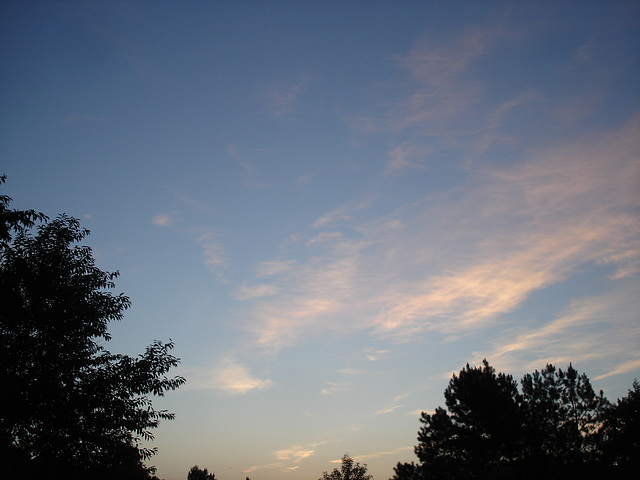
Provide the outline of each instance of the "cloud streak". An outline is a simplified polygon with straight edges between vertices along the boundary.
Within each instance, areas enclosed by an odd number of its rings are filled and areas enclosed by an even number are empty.
[[[263,90],[262,101],[267,108],[267,112],[275,118],[285,118],[290,117],[294,114],[300,98],[306,91],[312,79],[311,75],[301,75],[294,81],[287,84],[281,84],[268,87]]]
[[[227,266],[228,262],[224,247],[215,234],[210,232],[201,235],[198,240],[202,248],[206,267],[213,273],[214,273],[219,277],[221,277],[221,273]]]
[[[467,74],[468,70],[485,55],[497,38],[507,35],[502,29],[490,28],[475,28],[465,31],[453,40],[439,42],[424,36],[407,55],[398,58],[399,64],[412,77],[414,88],[387,114],[387,125],[395,132],[412,132],[412,139],[408,142],[404,142],[389,152],[388,171],[403,169],[423,169],[425,153],[430,153],[449,143],[451,138],[463,132],[466,137],[476,127],[469,121],[477,120],[478,113],[474,108],[483,101],[484,87],[480,81]]]
[[[252,466],[242,472],[244,473],[250,473],[254,471],[266,469],[277,469],[286,473],[298,470],[302,461],[315,455],[318,447],[329,442],[326,441],[322,441],[317,443],[306,445],[294,445],[289,448],[275,451],[273,454],[276,461],[268,464],[257,466]]]
[[[167,227],[172,225],[174,220],[172,216],[164,214],[158,214],[153,217],[152,222],[154,225],[162,227]]]
[[[259,275],[281,294],[257,300],[250,312],[248,328],[262,346],[277,348],[292,344],[302,335],[330,332],[344,334],[368,330],[379,336],[406,342],[430,331],[446,335],[469,333],[493,325],[497,318],[518,308],[531,294],[569,278],[582,265],[602,263],[614,268],[611,278],[627,277],[635,273],[640,255],[640,234],[635,213],[639,200],[636,191],[640,170],[638,159],[639,117],[617,129],[557,147],[532,151],[521,161],[507,167],[488,164],[473,171],[465,191],[453,191],[436,201],[431,197],[403,206],[391,214],[372,221],[360,221],[358,212],[366,212],[366,207],[348,214],[349,207],[335,209],[314,223],[312,240],[305,242],[307,262],[283,259],[261,265]]]
[[[601,295],[575,299],[556,317],[540,325],[516,328],[495,342],[493,350],[476,354],[476,358],[487,357],[501,370],[512,371],[516,370],[531,371],[549,363],[565,365],[570,362],[597,365],[597,370],[605,372],[594,377],[594,381],[631,371],[640,365],[640,357],[637,352],[637,346],[640,342],[640,327],[637,321],[637,313],[640,309],[640,301],[636,296],[637,286],[632,283],[623,287]]]
[[[394,411],[399,408],[401,408],[405,405],[393,405],[393,406],[383,409],[379,410],[374,413],[374,415],[385,415]]]
[[[230,395],[244,395],[250,392],[262,390],[272,386],[273,382],[269,379],[261,379],[253,375],[247,366],[238,362],[233,357],[226,357],[214,368],[194,370],[187,371],[189,382],[186,388],[191,390],[217,390]]]
[[[302,446],[294,446],[288,449],[281,450],[274,452],[276,459],[289,462],[298,463],[307,458],[315,454],[316,448],[319,444],[312,444],[314,445]]]
[[[222,363],[220,367],[216,370],[214,378],[216,387],[219,389],[234,395],[243,395],[251,391],[265,389],[272,385],[272,381],[268,379],[261,379],[252,375],[246,366],[236,362],[232,358],[227,358]]]

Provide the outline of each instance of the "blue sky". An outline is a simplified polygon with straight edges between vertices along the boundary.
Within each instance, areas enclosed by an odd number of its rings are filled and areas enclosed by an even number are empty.
[[[122,322],[112,325],[111,350],[135,355],[154,339],[173,339],[187,385],[155,403],[177,413],[176,421],[163,423],[156,434],[158,476],[167,480],[181,480],[195,463],[208,468],[220,479],[316,479],[347,451],[379,480],[388,479],[396,462],[412,460],[420,412],[444,404],[443,393],[452,372],[486,358],[498,369],[520,377],[551,362],[564,368],[570,361],[611,399],[623,396],[640,373],[640,161],[640,8],[636,2],[286,2],[136,2],[2,2],[0,21],[0,164],[14,207],[75,215],[93,232],[88,240],[101,268],[122,273],[116,286],[134,302]]]

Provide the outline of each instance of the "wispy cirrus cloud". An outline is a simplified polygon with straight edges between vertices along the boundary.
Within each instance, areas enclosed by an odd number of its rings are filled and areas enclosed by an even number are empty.
[[[549,67],[558,77],[558,84],[572,86],[564,90],[547,89],[534,79],[525,77],[506,88],[497,90],[492,66],[496,65],[496,54],[504,55],[506,44],[517,50],[536,37],[535,29],[518,31],[488,26],[467,29],[448,38],[422,37],[407,54],[397,56],[399,67],[407,73],[410,81],[401,88],[394,105],[376,122],[378,130],[393,134],[398,138],[395,145],[389,149],[386,173],[407,173],[428,168],[431,159],[436,159],[443,154],[448,158],[454,157],[462,167],[479,156],[490,155],[492,148],[523,148],[532,139],[540,140],[540,122],[556,126],[555,133],[565,130],[569,132],[584,119],[597,114],[608,94],[610,73],[601,71],[601,64],[592,61],[593,53],[587,44],[575,50],[575,61],[558,60]],[[536,135],[525,134],[528,130],[536,131]],[[544,135],[553,135],[553,129],[549,129]]]
[[[308,74],[302,74],[292,81],[269,86],[263,89],[261,98],[262,102],[266,108],[267,113],[276,118],[286,118],[290,117],[295,113],[297,105],[301,96],[305,93],[313,77]]]
[[[393,334],[405,334],[426,329],[457,331],[481,326],[501,314],[511,311],[532,293],[567,278],[580,265],[616,257],[615,253],[624,253],[626,271],[633,258],[638,259],[639,231],[634,213],[639,201],[634,185],[640,177],[638,134],[638,117],[634,117],[629,123],[617,131],[601,137],[599,142],[585,141],[538,152],[519,165],[490,171],[482,186],[468,195],[462,202],[470,214],[455,214],[460,226],[477,237],[476,243],[469,240],[472,252],[451,263],[447,273],[427,276],[423,281],[406,283],[386,301],[391,305],[382,310],[378,320],[381,331]],[[491,232],[481,228],[480,222],[492,227]]]
[[[518,135],[502,131],[502,127],[513,112],[526,107],[533,102],[541,100],[540,95],[533,90],[527,90],[513,98],[510,98],[494,108],[488,111],[484,120],[477,144],[477,152],[484,152],[495,144],[504,145],[515,145],[522,138],[522,132]]]
[[[320,392],[321,395],[334,395],[345,390],[349,388],[348,383],[344,382],[335,382],[327,381],[325,386]]]
[[[323,444],[327,442],[322,442],[318,443],[304,446],[300,446],[296,445],[290,448],[274,452],[274,456],[279,460],[283,461],[287,461],[295,463],[298,463],[307,458],[315,454],[316,450],[318,446]]]
[[[267,261],[263,262],[258,266],[257,273],[257,277],[276,276],[290,273],[296,268],[297,264],[296,260],[290,259],[285,260],[279,260]]]
[[[404,67],[411,72],[415,79],[422,84],[443,87],[450,85],[452,80],[465,71],[469,63],[486,52],[488,46],[498,38],[505,34],[502,28],[473,27],[468,29],[452,41],[448,40],[437,43],[432,39],[425,37],[419,40],[414,48],[401,60]]]
[[[265,170],[259,168],[260,163],[259,158],[269,152],[269,148],[253,147],[233,143],[227,146],[227,154],[242,170],[243,174],[242,181],[243,186],[253,190],[262,189],[267,188],[272,185],[273,181]]]
[[[199,236],[198,243],[202,246],[205,264],[210,271],[221,277],[222,273],[228,262],[225,250],[223,245],[215,234],[210,231]]]
[[[637,296],[637,283],[632,282],[624,286],[600,295],[574,299],[557,317],[543,323],[531,326],[515,327],[495,341],[493,349],[488,352],[477,353],[476,358],[486,357],[491,359],[492,363],[504,371],[532,371],[550,363],[563,366],[570,362],[593,365],[601,373],[593,378],[597,380],[634,370],[640,365],[640,355],[637,351],[637,346],[640,342],[640,327],[637,313],[640,309],[640,300]]]
[[[426,168],[425,164],[428,158],[428,155],[432,152],[433,148],[419,145],[414,142],[404,142],[388,153],[389,160],[386,172],[388,173],[395,170],[404,170],[408,169],[417,170],[422,170]]]
[[[362,350],[366,355],[367,360],[372,362],[380,360],[385,358],[392,352],[387,349],[377,349],[372,347],[368,347]]]
[[[152,222],[154,225],[163,227],[167,227],[172,225],[175,218],[171,215],[163,214],[158,214],[153,217]]]
[[[308,260],[281,259],[261,265],[259,274],[281,293],[272,297],[256,300],[248,315],[248,327],[260,345],[276,349],[295,343],[300,336],[329,332],[347,334],[363,330],[399,341],[410,341],[429,331],[451,336],[471,333],[492,326],[500,316],[516,310],[531,294],[570,278],[580,267],[606,262],[617,270],[611,277],[631,276],[640,257],[640,234],[635,210],[640,202],[638,197],[640,117],[636,116],[619,128],[556,147],[532,150],[520,161],[506,166],[489,164],[473,170],[466,190],[433,199],[429,197],[406,205],[387,216],[361,222],[359,212],[337,209],[313,224],[313,239],[319,232],[334,233],[346,227],[359,233],[357,237],[331,235],[332,242],[301,242]]]
[[[324,396],[336,395],[353,389],[353,377],[363,375],[363,372],[349,368],[338,370],[341,379],[337,381],[327,381],[324,388],[321,389],[320,394]]]
[[[483,93],[482,86],[477,80],[473,80],[465,73],[472,63],[486,53],[492,43],[498,38],[506,34],[502,29],[490,28],[476,28],[465,31],[453,40],[439,41],[426,37],[422,38],[408,54],[398,59],[401,66],[408,71],[416,84],[416,88],[400,103],[388,117],[389,125],[395,129],[402,130],[412,127],[417,127],[426,135],[438,135],[442,133],[441,127],[451,126],[451,122],[469,117],[469,108],[480,101]]]
[[[203,390],[213,389],[218,390],[231,395],[244,395],[252,391],[257,391],[265,389],[271,386],[273,382],[269,379],[262,379],[254,376],[246,365],[238,362],[233,357],[227,357],[222,359],[218,365],[212,368],[196,370],[187,372],[189,378],[188,389]]]
[[[490,96],[496,93],[491,91],[492,80],[490,76],[481,73],[483,64],[491,58],[497,46],[504,46],[504,40],[514,41],[520,34],[498,27],[475,27],[461,32],[452,38],[444,39],[423,36],[407,54],[398,57],[399,65],[412,78],[411,86],[385,115],[386,130],[400,135],[403,139],[388,151],[386,173],[400,173],[428,169],[430,159],[436,159],[443,154],[450,157],[452,152],[460,165],[464,165],[477,155],[481,155],[493,146],[513,145],[522,138],[503,126],[511,124],[511,115],[524,106],[529,106],[544,99],[532,86],[522,85],[522,91],[501,92],[497,99]]]
[[[374,415],[383,415],[391,413],[399,408],[401,408],[405,405],[399,404],[398,405],[394,405],[374,412]]]
[[[324,258],[317,257],[302,265],[287,261],[268,262],[259,268],[259,277],[272,276],[271,284],[277,287],[281,293],[264,301],[257,301],[246,328],[256,336],[259,344],[265,347],[278,349],[284,346],[293,344],[301,333],[318,326],[318,320],[341,312],[345,306],[344,302],[349,298],[348,292],[354,276],[357,272],[356,260],[348,255],[349,246],[341,242],[333,246],[322,246],[322,248],[336,248],[343,252],[338,260],[327,262]],[[339,327],[334,322],[326,323],[328,329]],[[340,329],[344,331],[349,327],[343,324]]]
[[[324,228],[331,225],[334,225],[340,222],[349,222],[357,212],[367,208],[372,204],[368,201],[362,201],[353,204],[343,205],[333,210],[322,215],[313,223],[312,228],[317,229]]]
[[[201,247],[204,259],[204,263],[207,269],[221,279],[225,270],[228,266],[228,258],[225,246],[220,239],[220,236],[207,227],[197,227],[195,228],[181,229],[181,233],[186,233],[193,237],[194,242]],[[156,214],[152,220],[152,224],[161,227],[173,227],[176,222],[176,214]],[[246,295],[252,295],[248,290],[244,293],[240,292],[239,295],[249,299]]]
[[[242,472],[249,473],[259,470],[265,470],[276,469],[286,473],[300,469],[300,462],[315,455],[318,447],[330,442],[326,441],[322,441],[313,444],[303,445],[294,445],[289,448],[275,451],[273,454],[275,461],[264,465],[252,466]]]
[[[262,285],[248,286],[242,286],[236,293],[236,298],[241,300],[245,300],[265,297],[274,295],[278,293],[278,287],[274,285],[266,284],[260,284]]]
[[[615,375],[623,374],[640,368],[640,354],[636,354],[635,357],[630,360],[622,362],[615,366],[613,370],[608,371],[605,373],[594,377],[594,380],[599,380]]]

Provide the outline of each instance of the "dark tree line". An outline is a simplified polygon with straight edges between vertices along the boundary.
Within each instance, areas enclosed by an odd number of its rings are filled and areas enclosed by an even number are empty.
[[[150,397],[177,388],[185,382],[181,377],[169,378],[166,373],[180,361],[169,353],[174,344],[155,341],[138,357],[110,353],[102,344],[110,339],[107,323],[121,319],[131,300],[124,295],[110,293],[118,274],[101,271],[96,265],[90,248],[79,243],[90,233],[74,218],[62,214],[53,221],[32,210],[9,209],[10,197],[0,195],[0,431],[0,478],[11,479],[148,479],[153,475],[154,469],[143,464],[155,453],[155,449],[144,447],[142,442],[154,439],[152,432],[162,419],[173,419],[173,413],[154,409]]]
[[[548,364],[545,369],[524,376],[519,386],[510,374],[496,373],[486,360],[480,368],[467,366],[451,379],[444,393],[446,408],[438,407],[433,414],[423,412],[415,452],[419,463],[398,463],[393,480],[466,479],[500,479],[635,478],[640,464],[640,384],[636,381],[626,397],[613,404],[609,403],[601,391],[596,395],[586,374],[580,374],[570,365],[565,371]]]

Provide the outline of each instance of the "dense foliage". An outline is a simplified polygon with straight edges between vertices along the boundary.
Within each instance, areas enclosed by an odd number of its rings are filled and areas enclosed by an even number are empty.
[[[331,473],[324,471],[321,480],[373,480],[372,476],[367,474],[367,468],[366,464],[361,465],[358,463],[354,463],[353,459],[346,453],[341,460],[341,468],[339,469],[335,468]]]
[[[444,393],[446,408],[439,407],[431,414],[423,412],[415,452],[420,463],[399,463],[395,468],[394,480],[536,478],[630,478],[637,470],[640,457],[639,430],[640,386],[636,381],[632,391],[615,405],[610,405],[601,392],[596,395],[586,374],[579,374],[570,364],[566,371],[548,364],[544,370],[525,375],[521,382],[521,392],[512,376],[496,372],[485,359],[482,366],[472,368],[468,365],[452,378]]]
[[[200,469],[198,465],[194,465],[190,470],[187,476],[187,480],[215,480],[215,473],[209,473],[207,468]]]
[[[168,378],[166,373],[179,362],[170,352],[174,344],[156,341],[136,358],[108,352],[102,344],[110,339],[106,324],[121,319],[130,302],[127,296],[110,294],[117,274],[101,271],[95,264],[90,247],[78,245],[88,234],[77,219],[62,215],[51,221],[34,211],[9,210],[10,197],[0,195],[0,291],[2,295],[0,314],[0,470],[1,478],[35,478],[45,471],[48,478],[99,478],[109,479],[148,478],[154,471],[143,464],[156,450],[142,446],[142,441],[154,439],[151,430],[158,426],[160,419],[172,419],[174,414],[153,408],[150,397],[178,388],[184,381],[182,377]],[[33,231],[37,220],[42,223]]]
[[[616,465],[625,470],[635,472],[640,472],[640,383],[636,380],[626,396],[610,407],[603,416],[603,451],[604,459],[607,464]]]

